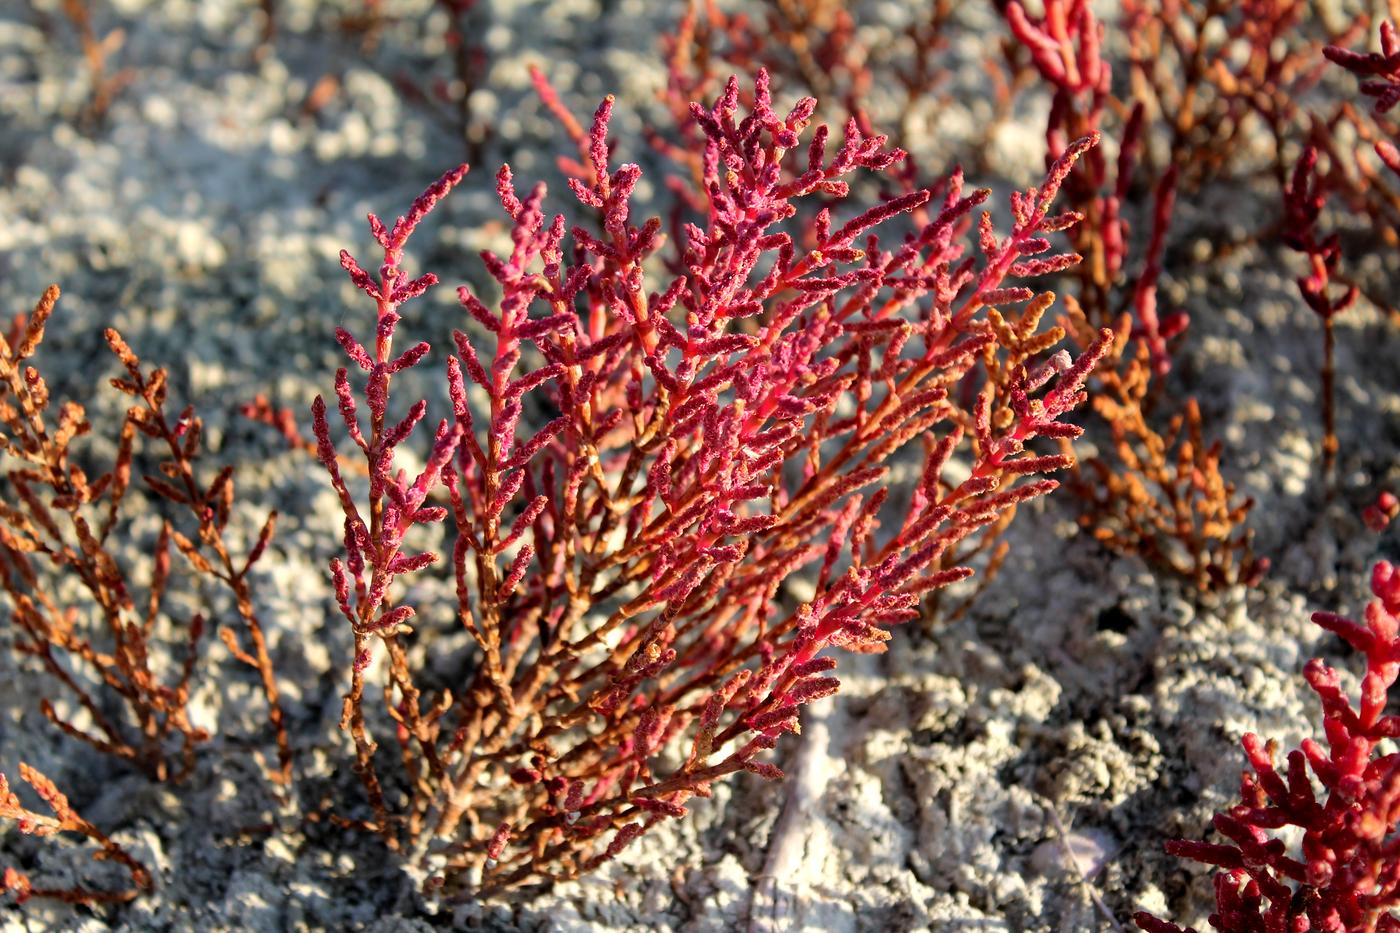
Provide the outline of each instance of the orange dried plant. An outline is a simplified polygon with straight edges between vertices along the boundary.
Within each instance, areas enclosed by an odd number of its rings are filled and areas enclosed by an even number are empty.
[[[1149,415],[1152,374],[1149,350],[1139,342],[1129,358],[1126,331],[1120,330],[1115,348],[1095,375],[1098,388],[1090,403],[1110,432],[1106,450],[1074,467],[1067,484],[1085,503],[1078,522],[1096,539],[1115,552],[1133,555],[1192,583],[1203,593],[1238,584],[1255,586],[1269,567],[1269,561],[1252,554],[1252,531],[1245,524],[1254,500],[1238,495],[1234,485],[1221,476],[1221,442],[1205,442],[1199,403],[1192,396],[1159,432]],[[1068,298],[1072,332],[1084,337],[1086,326],[1082,319],[1073,321],[1077,305]]]
[[[272,777],[284,784],[290,780],[291,754],[263,629],[254,609],[249,573],[271,541],[276,515],[270,514],[250,552],[236,561],[225,539],[234,496],[232,468],[222,468],[207,486],[195,478],[203,423],[188,407],[173,418],[167,412],[167,374],[162,368],[147,370],[115,330],[106,330],[106,341],[127,372],[111,384],[134,401],[121,424],[115,458],[109,469],[94,478],[82,464],[90,459],[73,444],[92,431],[83,406],[68,400],[53,410],[47,382],[28,361],[40,345],[60,293],[53,285],[15,332],[18,341],[0,340],[0,562],[0,586],[17,652],[37,659],[51,682],[77,708],[62,713],[47,697],[41,702],[44,715],[70,736],[135,765],[155,780],[181,779],[193,769],[195,746],[208,736],[190,720],[188,705],[205,623],[202,613],[176,619],[165,598],[176,569],[171,548],[180,553],[189,574],[218,582],[231,594],[247,637],[246,649],[230,627],[218,632],[236,658],[259,671],[280,758]],[[141,477],[152,494],[184,517],[165,516],[150,555],[150,570],[139,579],[117,545],[123,534],[139,434],[163,451],[155,473]],[[174,644],[153,650],[163,628],[177,633]],[[57,586],[60,577],[76,581],[82,594]]]

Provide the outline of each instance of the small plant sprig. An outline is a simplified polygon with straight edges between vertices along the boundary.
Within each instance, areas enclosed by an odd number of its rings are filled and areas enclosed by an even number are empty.
[[[1166,239],[1174,208],[1177,168],[1174,162],[1163,171],[1155,185],[1150,224],[1151,235],[1139,274],[1131,278],[1125,268],[1130,242],[1130,220],[1124,213],[1143,143],[1145,110],[1141,102],[1130,106],[1112,176],[1104,153],[1096,150],[1086,155],[1066,182],[1066,201],[1086,219],[1073,230],[1075,249],[1087,259],[1074,270],[1079,283],[1074,298],[1086,319],[1095,327],[1130,328],[1133,339],[1148,347],[1153,376],[1164,376],[1172,366],[1168,342],[1183,332],[1190,321],[1183,310],[1159,318],[1156,297]],[[1048,0],[1041,18],[1030,17],[1019,2],[1012,0],[1003,11],[1013,35],[1028,51],[1037,71],[1053,92],[1046,139],[1052,156],[1063,150],[1069,139],[1104,131],[1105,108],[1110,104],[1111,63],[1101,56],[1104,29],[1085,0]]]
[[[90,88],[88,101],[82,119],[90,125],[99,125],[104,121],[113,102],[121,92],[135,78],[135,72],[130,68],[110,71],[111,58],[121,49],[126,37],[125,30],[118,28],[99,36],[93,21],[93,3],[89,0],[62,0],[63,13],[77,33],[87,67]]]
[[[1337,295],[1334,282],[1341,256],[1340,238],[1336,232],[1323,237],[1318,230],[1318,220],[1326,202],[1324,183],[1317,171],[1318,149],[1308,145],[1299,157],[1288,185],[1284,189],[1283,241],[1290,248],[1304,254],[1308,258],[1309,274],[1297,279],[1298,288],[1306,304],[1320,318],[1323,328],[1323,360],[1321,370],[1321,407],[1323,432],[1321,465],[1325,482],[1332,483],[1339,446],[1336,430],[1335,395],[1335,317],[1352,306],[1359,295],[1359,289],[1353,284]]]
[[[1375,98],[1373,108],[1376,115],[1381,116],[1393,109],[1400,100],[1400,38],[1393,23],[1384,20],[1379,29],[1381,48],[1379,52],[1356,52],[1338,45],[1330,45],[1322,51],[1329,61],[1344,68],[1356,76],[1364,79],[1358,87],[1363,95]]]
[[[249,574],[270,543],[277,515],[269,515],[248,555],[236,561],[223,538],[234,498],[233,469],[223,468],[206,487],[195,478],[203,424],[189,407],[172,419],[166,411],[167,379],[164,369],[146,370],[116,330],[106,330],[107,343],[127,372],[111,384],[133,400],[121,427],[112,468],[93,479],[80,465],[72,443],[92,430],[82,406],[70,400],[51,412],[48,384],[28,361],[39,347],[60,291],[52,285],[18,332],[17,344],[0,338],[0,459],[0,481],[8,492],[0,506],[0,580],[18,653],[36,658],[54,684],[84,711],[92,726],[84,729],[61,715],[47,698],[40,704],[45,716],[70,736],[132,763],[155,780],[183,779],[194,766],[194,747],[209,736],[190,722],[186,708],[206,619],[199,614],[172,624],[184,633],[183,657],[171,683],[163,683],[151,649],[160,619],[169,617],[164,601],[173,572],[171,548],[179,552],[191,574],[215,580],[230,592],[252,649],[245,650],[227,625],[218,630],[233,655],[259,672],[280,759],[271,776],[281,785],[290,781],[291,753],[264,633],[254,608]],[[158,473],[141,477],[151,494],[190,516],[187,523],[165,520],[151,554],[152,571],[138,603],[139,585],[110,546],[123,524],[139,434],[165,450]],[[74,577],[88,596],[85,604],[66,602],[52,586],[54,573]]]
[[[1070,456],[1032,452],[1035,438],[1072,439],[1080,429],[1061,420],[1085,399],[1084,383],[1113,336],[1106,331],[1075,360],[1032,333],[1053,298],[1016,283],[1065,268],[1078,257],[1054,254],[1048,235],[1070,228],[1079,215],[1049,211],[1061,184],[1095,138],[1073,141],[1038,187],[1012,195],[1014,230],[998,237],[987,214],[978,223],[981,262],[958,238],[986,191],[964,194],[960,177],[852,211],[843,223],[807,200],[818,193],[839,210],[850,197],[846,175],[888,171],[903,155],[852,123],[833,154],[826,126],[799,145],[817,102],[804,98],[784,117],[773,110],[766,73],[758,75],[751,113],[739,113],[739,82],[731,79],[715,105],[690,110],[705,139],[702,215],[683,227],[668,267],[685,270],[648,289],[663,242],[660,219],[633,223],[631,200],[642,170],[610,164],[610,97],[583,136],[571,192],[602,221],[594,233],[545,218],[542,185],[521,196],[507,167],[497,175],[498,197],[513,223],[508,255],[482,254],[501,296],[494,310],[469,289],[458,290],[475,332],[456,331],[447,369],[453,419],[439,422],[416,477],[395,467],[396,452],[428,412],[424,401],[391,418],[393,376],[426,360],[426,343],[394,354],[400,307],[437,282],[402,272],[403,247],[426,214],[464,177],[465,166],[447,173],[393,225],[369,218],[384,258],[375,276],[344,252],[346,272],[378,306],[373,342],[339,330],[340,345],[364,375],[367,423],[347,369],[336,374],[336,409],[370,471],[368,497],[357,501],[339,466],[326,401],[312,408],[319,453],[345,510],[345,553],[331,564],[339,605],[356,638],[343,724],[353,741],[375,828],[437,894],[463,897],[590,872],[736,771],[781,777],[763,755],[796,726],[802,706],[839,688],[829,650],[883,651],[891,625],[917,617],[922,596],[971,576],[971,568],[944,563],[956,543],[1004,521],[1016,505],[1049,492]],[[415,525],[451,519],[459,620],[478,646],[459,689],[431,694],[419,688],[405,649],[416,607],[398,597],[398,582],[440,559],[407,544]],[[373,656],[380,652],[400,769],[386,780],[365,703]],[[919,441],[922,474],[908,506],[887,509],[889,462]],[[930,217],[886,250],[877,234],[926,206]],[[799,573],[814,589],[795,603],[783,589]],[[954,480],[943,469],[961,449],[971,470]],[[1030,301],[1014,327],[996,308]],[[450,508],[427,504],[428,494],[445,486]],[[527,407],[553,415],[525,429]]]
[[[43,837],[65,832],[80,834],[100,847],[92,854],[93,860],[117,862],[130,874],[131,887],[112,892],[79,886],[65,888],[35,887],[26,874],[9,866],[3,872],[3,887],[20,905],[33,896],[80,904],[125,903],[154,890],[153,879],[148,869],[100,830],[77,814],[66,797],[44,774],[21,762],[18,768],[22,779],[34,789],[53,815],[46,815],[27,809],[10,787],[4,775],[0,773],[0,819],[15,820],[21,833]]]
[[[407,281],[401,267],[404,245],[423,218],[466,174],[466,165],[446,174],[416,201],[408,214],[388,229],[372,214],[371,227],[385,255],[376,280],[343,250],[340,261],[355,284],[377,301],[377,316],[372,355],[346,329],[337,328],[337,338],[351,359],[368,374],[369,437],[362,433],[347,368],[336,374],[338,409],[351,438],[364,454],[370,480],[367,510],[360,511],[345,481],[332,443],[325,401],[318,395],[312,409],[318,453],[345,510],[345,559],[335,558],[331,564],[337,604],[352,626],[354,645],[351,686],[344,702],[341,726],[355,741],[356,765],[375,815],[374,827],[396,849],[396,830],[391,822],[373,761],[376,747],[368,734],[362,700],[373,644],[381,643],[388,653],[391,686],[402,697],[397,709],[406,765],[415,779],[418,761],[408,743],[413,741],[436,777],[443,771],[434,742],[438,733],[436,723],[448,706],[423,715],[401,638],[415,610],[410,606],[391,606],[389,588],[399,575],[421,569],[439,559],[435,553],[401,554],[406,534],[416,524],[441,521],[449,516],[445,508],[425,505],[428,494],[439,484],[461,438],[460,427],[440,421],[432,453],[424,470],[410,483],[402,472],[392,472],[393,453],[426,415],[427,403],[421,400],[397,423],[387,421],[392,376],[420,362],[429,350],[427,343],[417,344],[395,358],[392,343],[400,317],[397,309],[438,282],[432,273]]]
[[[1338,672],[1316,658],[1308,662],[1303,675],[1323,703],[1325,745],[1311,739],[1287,754],[1285,770],[1276,769],[1277,743],[1246,733],[1242,742],[1250,768],[1241,778],[1241,803],[1214,817],[1213,827],[1227,842],[1177,840],[1166,843],[1168,853],[1220,868],[1215,875],[1216,910],[1209,918],[1213,927],[1226,932],[1333,930],[1348,933],[1383,933],[1400,930],[1400,867],[1400,755],[1382,749],[1400,733],[1400,717],[1385,714],[1388,693],[1400,671],[1400,571],[1384,560],[1373,568],[1370,587],[1374,596],[1362,624],[1324,611],[1312,614],[1314,623],[1340,637],[1365,657],[1366,669],[1356,705],[1345,695]],[[1176,925],[1140,911],[1133,919],[1149,933],[1191,933]],[[1301,834],[1298,842],[1289,842],[1277,831],[1292,826]]]

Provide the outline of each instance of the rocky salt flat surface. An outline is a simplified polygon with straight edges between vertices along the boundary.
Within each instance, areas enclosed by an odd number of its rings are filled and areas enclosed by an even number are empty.
[[[1206,600],[1076,535],[1074,503],[1059,495],[1022,510],[1011,532],[1012,554],[995,585],[959,620],[901,631],[890,654],[842,665],[843,692],[812,709],[802,736],[779,749],[786,785],[741,776],[692,806],[693,816],[648,835],[599,875],[543,893],[432,911],[369,837],[323,825],[299,825],[265,791],[242,737],[260,735],[262,707],[254,680],[212,639],[192,707],[198,724],[217,732],[185,787],[156,787],[54,733],[37,710],[43,680],[0,651],[0,771],[28,760],[65,788],[80,811],[155,870],[157,893],[119,910],[32,903],[0,912],[6,930],[190,929],[813,930],[1061,931],[1107,929],[1140,906],[1204,926],[1208,880],[1160,852],[1163,838],[1199,835],[1213,810],[1234,796],[1245,730],[1293,743],[1312,731],[1319,710],[1299,673],[1316,653],[1354,673],[1360,663],[1306,621],[1312,608],[1361,610],[1368,562],[1397,546],[1364,531],[1354,516],[1375,487],[1400,481],[1400,331],[1366,306],[1339,321],[1340,496],[1323,504],[1314,477],[1319,336],[1291,281],[1293,258],[1247,247],[1208,267],[1193,253],[1172,258],[1163,301],[1193,314],[1169,391],[1200,396],[1211,433],[1223,440],[1231,477],[1255,499],[1256,550],[1275,562],[1263,587]],[[395,79],[442,69],[443,49],[427,0],[385,3],[391,17],[372,49],[338,29],[339,4],[280,1],[276,44],[260,50],[260,20],[251,1],[116,0],[98,5],[97,27],[126,33],[112,63],[127,81],[102,125],[82,121],[89,89],[80,49],[56,2],[0,8],[0,293],[6,314],[25,309],[54,280],[66,291],[39,359],[57,396],[83,400],[96,424],[114,424],[123,404],[99,379],[114,370],[99,333],[115,324],[146,359],[170,366],[174,395],[199,407],[217,460],[237,464],[243,535],[273,506],[284,516],[257,583],[307,795],[359,799],[338,719],[351,638],[333,610],[324,568],[340,536],[339,508],[314,465],[235,412],[259,390],[303,413],[340,362],[332,328],[364,325],[368,309],[336,265],[339,248],[368,252],[364,212],[398,213],[428,181],[462,158],[463,144],[433,114],[402,99]],[[639,128],[661,118],[655,96],[665,77],[652,43],[677,11],[641,0],[481,3],[490,70],[473,108],[492,128],[478,170],[420,233],[410,264],[445,281],[404,322],[405,333],[440,342],[461,319],[451,287],[480,276],[474,254],[504,237],[490,173],[507,157],[519,178],[550,177],[565,140],[531,95],[525,64],[543,63],[573,112],[586,115],[604,93],[617,93],[618,158],[654,163]],[[947,165],[987,122],[978,69],[998,34],[982,10],[966,10],[949,55],[955,72],[948,99],[915,114],[912,144],[925,166]],[[1180,207],[1191,251],[1257,226],[1275,208],[1242,189]],[[997,188],[1026,183],[1038,168],[1044,112],[1033,98],[984,153]],[[6,833],[0,859],[51,883],[109,878],[76,847]],[[1383,289],[1397,265],[1378,253],[1363,272]],[[427,580],[419,602],[451,607],[450,585]],[[152,514],[133,523],[133,540],[147,546],[160,525]],[[465,647],[464,636],[439,635],[435,658]],[[890,23],[907,14],[901,3],[867,4]],[[317,108],[307,100],[329,74],[336,90]],[[98,430],[93,455],[110,456],[113,440]]]

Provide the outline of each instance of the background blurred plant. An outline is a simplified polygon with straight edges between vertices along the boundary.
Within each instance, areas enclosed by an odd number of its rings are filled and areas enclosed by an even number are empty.
[[[87,65],[90,93],[83,121],[97,125],[103,122],[114,99],[135,76],[131,69],[112,70],[110,60],[125,42],[125,31],[117,27],[100,36],[94,23],[92,4],[86,0],[63,0],[62,10],[78,36]]]
[[[47,7],[29,0],[26,7],[50,42],[64,42],[63,34],[70,30],[76,37],[81,49],[86,68],[87,86],[87,100],[77,117],[77,124],[92,132],[105,123],[111,104],[137,74],[132,68],[113,68],[113,60],[126,42],[126,30],[118,26],[103,32],[99,25],[111,12],[92,0],[60,0],[61,21]]]
[[[350,64],[376,67],[393,86],[402,101],[429,114],[437,126],[447,127],[460,142],[465,159],[476,161],[493,130],[473,106],[473,97],[489,71],[489,58],[481,38],[490,24],[490,7],[475,0],[435,0],[410,16],[395,13],[381,0],[362,0],[334,17],[333,29],[353,42],[357,59]],[[311,85],[300,106],[304,115],[315,115],[343,93],[345,66],[325,71]],[[414,58],[411,67],[384,65],[379,53],[383,35],[391,27],[399,27],[416,37],[403,48]],[[259,57],[277,40],[277,0],[258,0],[264,24]]]
[[[474,162],[481,157],[483,147],[491,132],[491,126],[482,120],[473,106],[473,94],[480,87],[488,68],[488,55],[479,38],[489,25],[489,12],[475,0],[436,0],[432,11],[423,23],[425,31],[439,18],[443,21],[440,40],[446,50],[447,67],[426,69],[432,77],[423,77],[423,71],[400,71],[391,76],[404,99],[428,110],[440,125],[452,128],[455,136],[461,141],[465,158]]]

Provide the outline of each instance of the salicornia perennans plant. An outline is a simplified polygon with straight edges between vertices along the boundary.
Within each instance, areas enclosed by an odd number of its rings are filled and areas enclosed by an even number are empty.
[[[1314,623],[1339,636],[1364,657],[1366,670],[1355,706],[1346,695],[1338,672],[1314,657],[1303,672],[1322,704],[1325,745],[1309,738],[1287,754],[1284,770],[1276,768],[1277,742],[1246,733],[1242,742],[1250,767],[1241,778],[1240,803],[1214,817],[1213,826],[1221,842],[1178,840],[1167,843],[1169,853],[1215,866],[1216,909],[1209,921],[1221,931],[1400,931],[1400,923],[1390,911],[1400,904],[1400,848],[1395,833],[1400,821],[1400,756],[1385,748],[1400,732],[1400,718],[1385,714],[1388,693],[1400,671],[1400,571],[1385,561],[1373,568],[1371,587],[1374,599],[1367,607],[1363,624],[1326,612],[1313,613]],[[1188,930],[1140,911],[1133,919],[1147,933],[1192,933]]]
[[[1109,344],[1107,331],[1077,359],[1029,343],[1050,297],[1017,282],[1072,266],[1078,255],[1054,252],[1047,236],[1070,227],[1079,215],[1050,213],[1056,192],[1093,137],[1070,144],[1040,187],[1012,195],[1013,231],[998,237],[987,214],[976,225],[981,257],[966,254],[962,236],[986,191],[964,194],[961,176],[851,212],[846,175],[889,170],[903,155],[851,124],[833,153],[825,125],[800,144],[816,102],[808,97],[780,116],[761,73],[747,114],[732,79],[713,108],[691,108],[704,137],[705,210],[669,245],[656,218],[637,223],[630,204],[642,170],[610,164],[610,98],[599,107],[587,138],[588,172],[569,183],[575,197],[602,219],[597,233],[542,213],[543,185],[520,196],[506,167],[496,176],[500,201],[513,222],[509,255],[482,254],[501,295],[493,307],[468,287],[458,292],[475,328],[456,331],[446,370],[453,413],[436,424],[421,473],[399,468],[395,454],[427,414],[424,400],[392,414],[394,376],[426,361],[429,345],[395,348],[401,307],[437,282],[432,273],[410,279],[402,268],[405,244],[426,213],[465,176],[465,166],[447,173],[392,225],[369,217],[383,259],[374,273],[343,252],[342,265],[378,308],[370,340],[339,330],[339,341],[365,380],[361,391],[344,368],[336,375],[334,407],[369,469],[368,490],[353,490],[338,462],[327,403],[314,404],[316,442],[345,512],[344,554],[331,562],[338,602],[355,635],[355,658],[341,725],[351,734],[375,829],[443,894],[465,895],[588,872],[734,771],[780,776],[763,754],[796,725],[801,705],[838,690],[833,650],[884,651],[889,626],[917,616],[922,595],[973,573],[940,561],[949,547],[1056,485],[1039,475],[1066,467],[1068,455],[1031,451],[1033,439],[1077,436],[1061,418],[1084,400],[1083,381]],[[414,525],[449,521],[459,617],[478,648],[458,688],[430,694],[420,687],[407,650],[416,609],[395,584],[440,559],[411,544]],[[378,654],[400,770],[389,779],[365,698]],[[910,456],[920,469],[909,501],[890,495],[891,462]],[[1030,301],[1034,311],[1010,327],[995,307]],[[810,587],[800,598],[783,583],[798,576]],[[917,209],[928,222],[899,227]],[[668,247],[673,275],[656,260]]]

